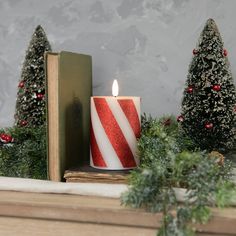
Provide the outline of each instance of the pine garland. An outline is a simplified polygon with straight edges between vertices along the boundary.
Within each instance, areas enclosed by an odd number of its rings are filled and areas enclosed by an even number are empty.
[[[0,134],[6,134],[12,137],[12,142],[6,143],[0,142],[0,176],[17,177],[28,178],[43,179],[47,179],[47,172],[46,149],[46,130],[45,126],[40,126],[36,128],[24,127],[16,127],[5,129],[0,129]]]
[[[158,235],[162,236],[187,235],[194,235],[194,230],[188,223],[205,223],[209,221],[211,216],[210,206],[219,207],[223,207],[228,205],[231,198],[235,193],[235,185],[230,181],[232,166],[230,161],[219,158],[219,153],[215,152],[210,154],[204,151],[200,151],[189,138],[182,135],[176,122],[173,117],[169,118],[154,119],[150,117],[142,116],[142,134],[138,142],[139,153],[141,162],[140,167],[131,173],[129,191],[123,194],[121,199],[122,204],[137,208],[144,208],[152,212],[163,212],[162,226],[159,230]],[[182,205],[178,204],[175,192],[175,187],[182,187],[186,188],[188,193],[185,201]],[[175,209],[176,215],[172,214]]]

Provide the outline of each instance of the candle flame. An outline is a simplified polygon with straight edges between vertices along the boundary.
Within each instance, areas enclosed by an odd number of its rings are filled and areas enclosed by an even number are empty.
[[[119,88],[117,80],[115,79],[112,86],[112,94],[114,97],[118,96],[119,92]]]

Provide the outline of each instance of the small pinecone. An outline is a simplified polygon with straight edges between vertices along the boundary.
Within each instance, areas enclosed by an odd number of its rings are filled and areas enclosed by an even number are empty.
[[[209,153],[209,157],[211,158],[215,158],[216,159],[216,163],[220,165],[221,167],[224,163],[224,161],[225,157],[220,153],[216,151],[211,151],[213,152]]]

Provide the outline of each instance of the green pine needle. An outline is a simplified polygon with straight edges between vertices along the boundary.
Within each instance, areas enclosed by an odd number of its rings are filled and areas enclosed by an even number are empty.
[[[231,163],[226,159],[223,165],[218,164],[216,156],[210,157],[208,152],[199,150],[190,139],[184,136],[173,117],[166,117],[159,119],[154,119],[145,115],[142,118],[142,133],[138,143],[139,155],[141,163],[139,168],[132,171],[129,180],[129,190],[122,195],[121,200],[122,204],[136,208],[143,208],[152,212],[163,212],[162,226],[159,230],[158,235],[162,236],[185,235],[194,235],[194,229],[190,227],[190,223],[206,223],[210,220],[211,216],[210,206],[216,206],[223,207],[228,205],[235,194],[235,184],[230,181],[232,168]],[[183,187],[187,189],[188,193],[186,196],[185,202],[179,205],[175,192],[175,187]],[[173,209],[177,214],[172,216]]]
[[[5,133],[10,134],[14,139],[14,143],[5,144],[1,144],[0,149],[0,176],[17,177],[27,178],[42,179],[47,179],[47,172],[46,149],[46,130],[45,126],[38,126],[40,127],[31,128],[21,127],[23,128],[16,127],[5,129],[0,129],[0,134]]]

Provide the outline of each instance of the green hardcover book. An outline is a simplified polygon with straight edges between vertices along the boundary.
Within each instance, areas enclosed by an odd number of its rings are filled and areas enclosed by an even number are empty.
[[[61,181],[66,169],[82,165],[87,162],[89,162],[89,138],[90,116],[90,98],[92,95],[92,60],[91,56],[63,51],[59,53],[48,52],[45,54],[47,93],[47,133],[48,173],[49,180],[57,181]]]

